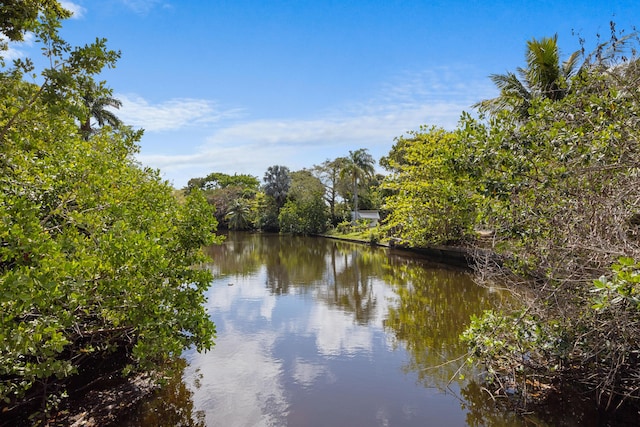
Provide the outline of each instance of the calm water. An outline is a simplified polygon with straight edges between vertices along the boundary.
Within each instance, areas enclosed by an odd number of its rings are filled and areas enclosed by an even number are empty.
[[[474,284],[466,273],[438,266],[411,254],[326,239],[238,233],[229,235],[225,244],[209,249],[215,278],[208,295],[207,307],[218,329],[215,349],[202,355],[188,350],[183,356],[186,362],[176,367],[177,374],[158,398],[146,403],[129,425],[268,426],[511,426],[526,425],[518,416],[496,410],[478,386],[461,381],[456,373],[460,362],[445,364],[466,352],[457,338],[468,324],[470,315],[495,306],[503,296]]]

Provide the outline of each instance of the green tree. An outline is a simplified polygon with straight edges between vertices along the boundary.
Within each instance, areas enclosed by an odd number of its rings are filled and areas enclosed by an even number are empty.
[[[247,229],[254,225],[252,207],[256,203],[255,199],[259,189],[259,182],[257,178],[250,175],[242,174],[229,175],[224,173],[215,172],[203,177],[191,178],[183,191],[186,195],[195,190],[203,190],[208,202],[215,207],[215,214],[220,227],[232,229]]]
[[[203,178],[193,178],[189,180],[186,190],[189,191],[195,188],[202,190],[210,190],[223,189],[229,187],[240,187],[248,191],[258,191],[259,187],[259,180],[253,176],[245,174],[238,174],[230,175],[218,172],[214,172]]]
[[[341,178],[341,171],[346,163],[346,159],[343,157],[339,157],[333,160],[327,160],[320,165],[315,165],[312,171],[313,174],[320,179],[325,188],[325,201],[329,204],[331,222],[334,226],[342,219],[338,213],[336,207],[338,203],[338,198],[340,194],[346,193],[344,178]]]
[[[234,230],[245,230],[251,227],[251,207],[248,200],[241,198],[234,199],[225,216],[229,229]]]
[[[301,200],[309,198],[323,198],[324,192],[324,186],[319,178],[315,177],[310,170],[304,169],[299,171],[295,171],[290,174],[291,182],[288,194],[288,198],[294,200]]]
[[[0,6],[0,32],[6,36],[10,41],[22,41],[25,33],[36,29],[38,25],[38,15],[42,13],[47,13],[52,15],[59,19],[70,18],[70,13],[61,6],[58,1],[52,0],[4,0]]]
[[[352,187],[352,191],[354,215],[353,220],[355,222],[358,210],[358,191],[359,187],[365,179],[372,177],[375,172],[375,161],[371,155],[369,154],[367,149],[359,149],[354,151],[350,151],[345,163],[341,171],[341,177],[349,177]]]
[[[202,351],[212,347],[215,329],[204,308],[204,293],[212,280],[209,271],[195,268],[204,258],[200,248],[213,242],[216,221],[202,194],[196,191],[179,204],[169,184],[161,179],[157,171],[140,167],[134,158],[142,133],[124,126],[97,133],[88,142],[78,134],[76,106],[81,104],[80,83],[115,63],[118,53],[107,50],[104,39],[80,48],[72,48],[58,36],[60,22],[56,16],[45,12],[37,22],[4,22],[2,28],[34,30],[54,68],[43,69],[40,87],[27,81],[35,70],[29,60],[16,61],[16,66],[0,71],[0,220],[0,400],[3,419],[25,410],[24,405],[34,401],[42,402],[41,411],[53,410],[73,374],[115,355],[129,364],[125,371],[156,368],[166,358],[177,355],[190,346]],[[44,8],[58,5],[46,1],[24,3]]]
[[[328,219],[327,211],[327,207],[324,201],[324,187],[321,181],[317,178],[308,170],[302,170],[291,173],[291,185],[288,200],[280,211],[278,219],[281,232],[282,231],[298,234],[318,234],[326,231]]]
[[[534,98],[550,99],[556,101],[562,99],[569,93],[571,78],[576,73],[580,56],[580,51],[576,51],[564,62],[560,63],[560,54],[557,42],[557,34],[552,37],[545,37],[539,40],[533,39],[527,42],[526,55],[526,68],[518,67],[516,73],[510,72],[503,74],[493,74],[489,77],[500,91],[499,97],[482,101],[474,105],[482,112],[487,112],[494,115],[501,111],[506,110],[514,112],[521,118],[527,118],[529,115],[528,111]]]
[[[640,162],[640,99],[637,94],[640,75],[635,52],[639,43],[637,35],[625,40],[631,53],[619,51],[622,45],[617,37],[598,48],[571,83],[571,91],[559,100],[537,98],[532,101],[528,120],[523,122],[505,114],[498,114],[488,123],[480,123],[466,116],[461,122],[459,131],[467,149],[458,156],[459,166],[470,174],[476,193],[482,200],[482,221],[495,232],[490,247],[501,256],[500,261],[478,257],[477,267],[482,279],[508,285],[521,296],[525,306],[521,311],[489,312],[474,321],[465,338],[480,361],[495,372],[505,369],[516,374],[522,391],[533,374],[539,382],[576,384],[596,394],[600,405],[610,408],[628,401],[640,402],[640,394],[634,385],[638,380],[638,356],[629,350],[640,338],[637,306],[632,302],[637,292],[637,264],[632,260],[640,258],[640,230],[637,219],[640,212],[640,190],[637,166]]]
[[[268,167],[263,178],[264,184],[264,190],[266,194],[274,199],[278,208],[283,206],[287,197],[291,183],[290,170],[285,166],[276,165]]]
[[[280,231],[306,235],[323,233],[327,228],[328,217],[327,212],[326,205],[321,197],[309,198],[299,200],[291,200],[287,201],[280,211],[278,219]]]
[[[277,205],[276,200],[272,197],[267,195],[263,192],[259,192],[256,196],[255,213],[255,227],[261,230],[275,232],[279,231],[279,219],[278,219],[281,207]]]
[[[389,193],[385,200],[385,208],[389,214],[385,221],[385,228],[394,236],[413,246],[423,246],[461,240],[472,235],[477,215],[477,200],[467,174],[456,166],[458,159],[465,148],[458,133],[450,132],[434,127],[430,128],[422,127],[419,132],[411,132],[407,138],[403,137],[398,138],[389,156],[383,162],[392,173],[387,177],[383,186]]]

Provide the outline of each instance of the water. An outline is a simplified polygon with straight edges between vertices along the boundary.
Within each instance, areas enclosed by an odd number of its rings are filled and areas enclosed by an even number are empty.
[[[470,316],[496,306],[505,296],[474,284],[467,273],[430,263],[414,254],[325,239],[241,233],[231,233],[225,244],[208,249],[213,261],[209,266],[215,277],[208,294],[207,308],[218,330],[215,349],[202,355],[190,350],[182,355],[187,364],[178,365],[177,373],[162,394],[146,403],[128,425],[267,426],[510,426],[528,425],[526,420],[508,412],[499,411],[479,386],[461,379],[458,372],[465,349],[458,341],[458,337],[468,324]]]

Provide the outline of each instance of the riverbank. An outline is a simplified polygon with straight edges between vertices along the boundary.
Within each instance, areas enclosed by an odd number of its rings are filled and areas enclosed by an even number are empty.
[[[350,242],[371,245],[409,252],[427,257],[436,262],[461,268],[472,269],[478,258],[498,258],[494,251],[475,246],[453,245],[434,245],[423,247],[413,247],[405,245],[397,239],[373,239],[365,233],[352,233],[347,235],[331,234],[323,234],[317,236],[325,238]]]
[[[120,374],[121,369],[107,373],[97,373],[95,378],[84,381],[81,375],[77,375],[68,379],[68,397],[59,401],[58,407],[43,420],[38,418],[38,407],[24,408],[17,413],[13,411],[3,411],[0,421],[0,427],[28,427],[36,424],[48,427],[97,427],[121,425],[121,421],[127,417],[138,405],[161,387],[157,373],[139,373],[124,377]]]
[[[49,427],[60,427],[64,426],[77,427],[105,427],[120,425],[120,422],[144,400],[161,386],[147,374],[140,374],[127,378],[121,378],[111,381],[69,401],[52,417],[44,424]]]

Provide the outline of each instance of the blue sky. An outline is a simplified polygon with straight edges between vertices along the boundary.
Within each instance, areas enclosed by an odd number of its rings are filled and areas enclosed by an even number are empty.
[[[390,151],[394,138],[427,124],[453,129],[462,111],[471,111],[471,104],[498,94],[487,77],[523,66],[526,40],[557,34],[564,58],[579,47],[577,32],[593,47],[597,34],[607,38],[611,19],[628,32],[640,21],[640,1],[522,1],[390,0],[384,1],[264,0],[76,0],[63,2],[76,15],[63,23],[62,36],[76,45],[90,42],[97,37],[106,37],[110,48],[123,52],[117,67],[102,76],[124,105],[117,113],[125,123],[146,129],[138,159],[142,164],[161,169],[162,176],[180,189],[191,178],[214,172],[247,173],[262,178],[268,166],[279,164],[297,170],[348,154],[349,150],[367,148],[376,160]],[[29,45],[14,47],[29,55]]]

